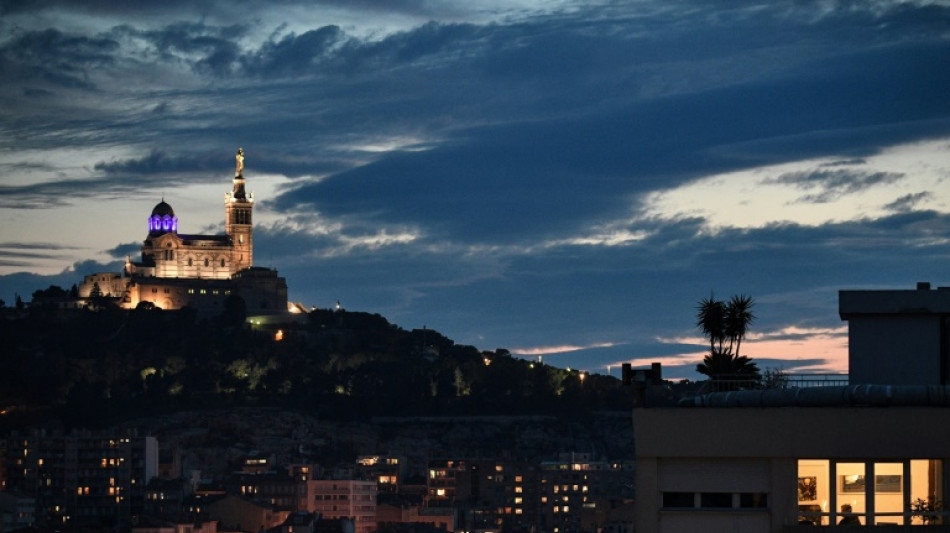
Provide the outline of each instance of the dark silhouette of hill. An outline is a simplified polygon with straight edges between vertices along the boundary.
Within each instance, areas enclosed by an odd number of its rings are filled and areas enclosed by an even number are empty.
[[[630,410],[631,394],[613,377],[578,373],[513,357],[506,350],[482,351],[472,346],[459,345],[435,330],[404,330],[377,314],[316,309],[298,324],[278,326],[265,328],[247,326],[239,305],[231,306],[219,317],[199,319],[193,310],[166,311],[151,309],[124,311],[103,305],[101,310],[64,312],[38,306],[19,312],[8,308],[0,325],[2,348],[0,389],[0,430],[58,421],[66,427],[102,427],[130,419],[202,408],[241,407],[275,407],[295,410],[325,419],[366,420],[373,416],[578,415],[603,410]]]

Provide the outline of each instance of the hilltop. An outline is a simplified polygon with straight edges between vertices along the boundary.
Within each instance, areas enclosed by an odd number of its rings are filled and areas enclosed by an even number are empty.
[[[596,411],[630,411],[630,392],[611,376],[590,375],[516,358],[503,348],[489,351],[458,344],[435,330],[404,330],[377,314],[345,311],[314,310],[298,323],[260,328],[247,324],[241,312],[226,312],[217,317],[201,319],[192,310],[166,311],[152,309],[61,312],[36,307],[28,312],[9,312],[0,323],[5,372],[0,375],[1,430],[54,423],[67,427],[102,427],[144,417],[166,416],[195,409],[238,408],[278,408],[333,421],[367,421],[374,417],[401,417],[522,415],[582,418]]]

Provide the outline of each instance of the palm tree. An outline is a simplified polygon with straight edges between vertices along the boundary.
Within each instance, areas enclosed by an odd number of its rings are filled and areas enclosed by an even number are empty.
[[[754,305],[754,301],[750,296],[740,295],[734,295],[725,306],[724,329],[724,334],[730,338],[730,352],[734,346],[736,356],[740,355],[740,348],[741,342],[744,337],[749,326],[755,317],[751,310]]]
[[[759,370],[756,363],[746,356],[734,356],[730,351],[723,351],[715,350],[704,357],[703,362],[697,365],[697,372],[708,376],[713,379],[725,379],[736,380],[757,379],[760,377]]]
[[[700,301],[697,307],[697,325],[710,342],[710,352],[713,353],[717,351],[717,342],[718,344],[718,351],[722,351],[724,342],[726,337],[725,333],[726,319],[726,310],[723,302],[716,300],[711,296]]]
[[[710,341],[710,352],[697,367],[697,372],[708,376],[714,381],[729,380],[760,380],[758,365],[749,358],[740,354],[741,343],[754,317],[751,310],[755,303],[751,297],[743,295],[732,296],[728,303],[717,300],[711,296],[700,301],[697,307],[697,326]]]

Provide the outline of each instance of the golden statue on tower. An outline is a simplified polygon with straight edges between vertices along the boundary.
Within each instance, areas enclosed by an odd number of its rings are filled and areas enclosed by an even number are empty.
[[[243,148],[239,147],[237,151],[236,158],[236,171],[235,176],[241,176],[243,171],[244,165],[244,155]]]

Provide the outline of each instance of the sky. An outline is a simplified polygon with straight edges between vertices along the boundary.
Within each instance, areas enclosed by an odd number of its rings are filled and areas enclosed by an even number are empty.
[[[262,0],[137,2],[41,0],[0,0],[0,297],[8,303],[51,285],[70,286],[92,272],[120,271],[127,255],[137,259],[151,210],[162,198],[175,208],[181,233],[223,233],[223,195],[230,190],[236,149],[244,147],[247,188],[255,194],[255,265],[275,268],[287,279],[290,299],[314,307],[379,313],[402,329],[433,328],[459,343],[617,377],[620,363],[664,363],[664,377],[694,379],[707,344],[695,326],[697,302],[706,297],[753,296],[755,317],[742,350],[763,368],[791,372],[847,372],[847,325],[837,314],[839,289],[913,289],[917,281],[950,284],[950,1],[754,1],[646,0],[582,2],[567,0]]]

